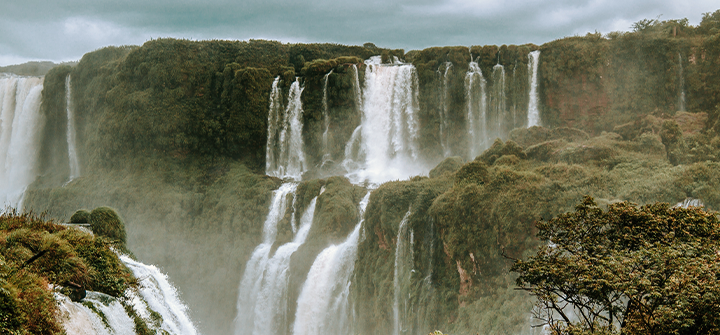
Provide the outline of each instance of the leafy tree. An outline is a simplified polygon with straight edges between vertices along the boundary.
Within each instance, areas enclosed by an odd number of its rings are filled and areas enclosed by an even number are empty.
[[[700,208],[671,208],[666,202],[640,206],[626,202],[609,205],[607,212],[599,208],[591,197],[586,197],[576,210],[537,224],[539,237],[549,242],[527,261],[517,260],[511,271],[519,273],[517,284],[538,298],[535,315],[555,334],[605,333],[640,334],[720,334],[720,225],[717,216]]]

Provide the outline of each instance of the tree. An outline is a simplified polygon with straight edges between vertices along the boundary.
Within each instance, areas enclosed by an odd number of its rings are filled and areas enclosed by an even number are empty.
[[[617,333],[626,334],[720,334],[720,225],[717,216],[700,208],[671,208],[668,204],[660,203],[640,206],[626,202],[609,205],[606,212],[599,208],[591,197],[586,197],[576,210],[537,224],[539,237],[548,242],[526,261],[517,259],[511,270],[518,273],[517,285],[537,297],[535,316],[555,334]]]

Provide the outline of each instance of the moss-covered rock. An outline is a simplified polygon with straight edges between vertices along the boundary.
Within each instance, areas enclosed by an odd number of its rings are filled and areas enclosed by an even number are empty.
[[[456,172],[454,180],[455,180],[455,185],[460,186],[468,184],[484,184],[489,181],[489,176],[487,166],[483,162],[477,161],[473,161],[464,165]]]
[[[80,223],[85,224],[90,223],[90,219],[91,213],[90,211],[83,209],[79,209],[81,210],[78,210],[74,213],[73,214],[70,219],[70,223]]]
[[[125,224],[117,212],[112,208],[103,206],[95,208],[90,214],[89,220],[93,233],[102,236],[106,237],[123,245],[126,243],[126,239]]]
[[[441,176],[446,173],[454,173],[462,167],[464,163],[464,158],[457,156],[452,156],[454,157],[449,157],[445,159],[429,172],[429,178],[435,178]]]

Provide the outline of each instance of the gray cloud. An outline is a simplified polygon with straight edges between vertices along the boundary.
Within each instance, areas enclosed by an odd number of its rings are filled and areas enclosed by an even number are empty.
[[[84,53],[109,45],[141,44],[152,38],[167,37],[198,39],[245,39],[259,38],[280,40],[286,42],[329,42],[347,44],[371,42],[383,47],[413,49],[444,45],[466,45],[543,43],[563,37],[597,31],[605,33],[616,30],[629,30],[632,23],[645,18],[679,19],[688,17],[693,25],[698,23],[702,13],[718,10],[715,0],[669,1],[638,0],[634,1],[612,0],[520,0],[514,1],[460,0],[381,0],[358,1],[344,0],[247,0],[243,1],[221,0],[200,1],[180,0],[158,0],[150,2],[145,0],[74,0],[56,1],[27,0],[23,1],[6,1],[0,4],[0,66],[30,60],[45,60],[62,61],[79,59]]]

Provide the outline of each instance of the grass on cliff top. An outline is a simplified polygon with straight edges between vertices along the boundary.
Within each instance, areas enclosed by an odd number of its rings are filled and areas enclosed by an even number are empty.
[[[0,215],[0,328],[3,334],[64,334],[63,330],[56,318],[58,307],[53,296],[52,286],[66,286],[70,282],[80,285],[85,289],[104,293],[117,297],[121,296],[128,287],[136,284],[136,280],[111,249],[112,242],[104,238],[46,221],[32,214],[18,214],[13,211]]]

